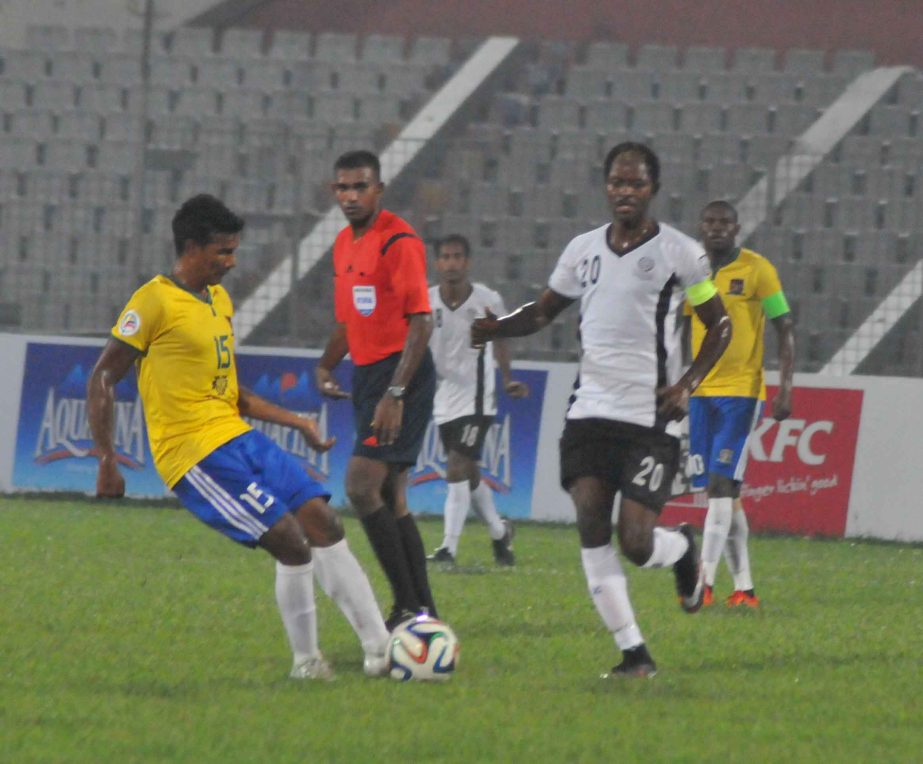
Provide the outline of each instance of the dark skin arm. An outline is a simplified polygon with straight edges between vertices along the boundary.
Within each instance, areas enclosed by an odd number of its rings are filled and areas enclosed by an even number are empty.
[[[347,354],[348,350],[345,324],[337,323],[332,331],[322,356],[315,368],[315,380],[318,390],[325,396],[336,399],[350,398],[350,393],[341,389],[332,372]]]
[[[786,419],[792,413],[792,405],[791,401],[795,352],[794,325],[790,312],[772,319],[772,323],[777,332],[780,373],[780,382],[779,389],[771,405],[773,419],[780,421]]]
[[[672,420],[681,420],[687,413],[689,396],[699,385],[723,353],[730,341],[732,332],[731,324],[719,295],[715,294],[712,298],[694,308],[696,314],[706,328],[706,333],[698,354],[681,378],[673,385],[659,389],[657,393],[659,399],[658,414]]]
[[[290,427],[299,431],[310,448],[320,453],[328,451],[335,443],[336,438],[321,439],[317,424],[314,419],[301,416],[284,408],[272,403],[244,387],[240,387],[239,391],[238,406],[241,415]]]
[[[432,330],[432,318],[430,313],[419,313],[408,316],[408,332],[400,359],[390,382],[392,386],[406,387],[415,374],[426,351]],[[373,434],[381,445],[390,445],[396,440],[400,432],[404,404],[403,400],[397,399],[386,392],[376,406],[371,426]]]
[[[96,485],[96,496],[104,498],[118,498],[124,495],[125,481],[118,467],[113,438],[115,386],[128,372],[132,365],[141,355],[135,348],[111,338],[104,348],[91,374],[87,388],[87,404],[89,424],[99,462]]]
[[[515,380],[511,378],[511,354],[508,341],[500,339],[493,342],[494,357],[500,370],[503,387],[507,395],[514,399],[527,397],[529,393],[528,385],[523,382]]]
[[[502,338],[527,336],[537,332],[552,322],[574,300],[546,288],[539,296],[537,300],[523,305],[504,317],[499,318],[487,308],[484,317],[475,319],[471,327],[471,347],[482,348],[487,342]]]

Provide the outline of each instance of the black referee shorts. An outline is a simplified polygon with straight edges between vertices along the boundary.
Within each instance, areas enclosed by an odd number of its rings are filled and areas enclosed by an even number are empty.
[[[411,465],[416,463],[432,413],[436,382],[435,366],[429,349],[427,349],[414,376],[406,387],[404,399],[403,416],[399,437],[393,444],[385,446],[372,445],[364,442],[372,436],[371,424],[377,404],[386,393],[401,355],[396,353],[376,363],[354,367],[352,394],[356,440],[353,451],[354,455],[396,464]]]

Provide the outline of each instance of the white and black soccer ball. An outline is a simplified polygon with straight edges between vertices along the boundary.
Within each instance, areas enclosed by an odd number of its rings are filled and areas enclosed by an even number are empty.
[[[399,624],[392,632],[389,653],[392,678],[401,681],[447,681],[457,668],[459,656],[459,641],[453,630],[446,623],[425,614]]]

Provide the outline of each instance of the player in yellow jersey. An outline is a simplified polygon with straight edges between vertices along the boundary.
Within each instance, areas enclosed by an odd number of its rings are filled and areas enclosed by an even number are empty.
[[[690,398],[690,457],[698,469],[692,481],[695,488],[709,491],[701,557],[705,588],[704,605],[713,603],[713,585],[723,550],[734,580],[734,592],[726,599],[727,606],[758,606],[750,569],[747,541],[749,529],[740,499],[740,487],[745,473],[747,438],[759,419],[766,395],[763,366],[765,318],[769,318],[778,334],[780,387],[771,405],[772,416],[779,421],[790,416],[794,357],[794,334],[792,317],[775,268],[765,257],[735,244],[740,229],[735,208],[725,201],[712,201],[702,211],[699,231],[711,264],[714,280],[731,321],[733,333],[729,346]],[[697,355],[704,336],[704,326],[686,305],[687,314],[691,316],[692,351]]]
[[[315,577],[344,613],[362,641],[367,675],[386,674],[388,634],[367,578],[348,547],[340,519],[327,503],[329,495],[290,455],[242,419],[242,415],[298,429],[312,449],[323,452],[333,446],[333,439],[322,440],[315,422],[284,409],[238,386],[234,352],[233,305],[220,281],[234,266],[244,221],[213,196],[199,194],[182,204],[171,223],[177,258],[172,273],[155,277],[136,291],[123,310],[92,373],[87,392],[89,420],[99,459],[97,496],[121,497],[126,485],[117,465],[113,441],[113,406],[115,385],[135,364],[154,461],[160,475],[188,509],[202,521],[242,545],[263,548],[276,559],[276,599],[293,653],[293,679],[330,679],[333,672],[318,648],[313,582]]]

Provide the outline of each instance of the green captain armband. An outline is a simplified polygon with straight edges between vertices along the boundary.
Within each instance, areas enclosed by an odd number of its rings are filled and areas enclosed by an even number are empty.
[[[707,301],[717,294],[717,289],[711,279],[706,279],[697,283],[687,287],[685,291],[689,302],[692,306],[697,306]]]
[[[790,308],[783,291],[779,291],[762,300],[762,305],[764,312],[769,319],[773,319],[790,312]]]

